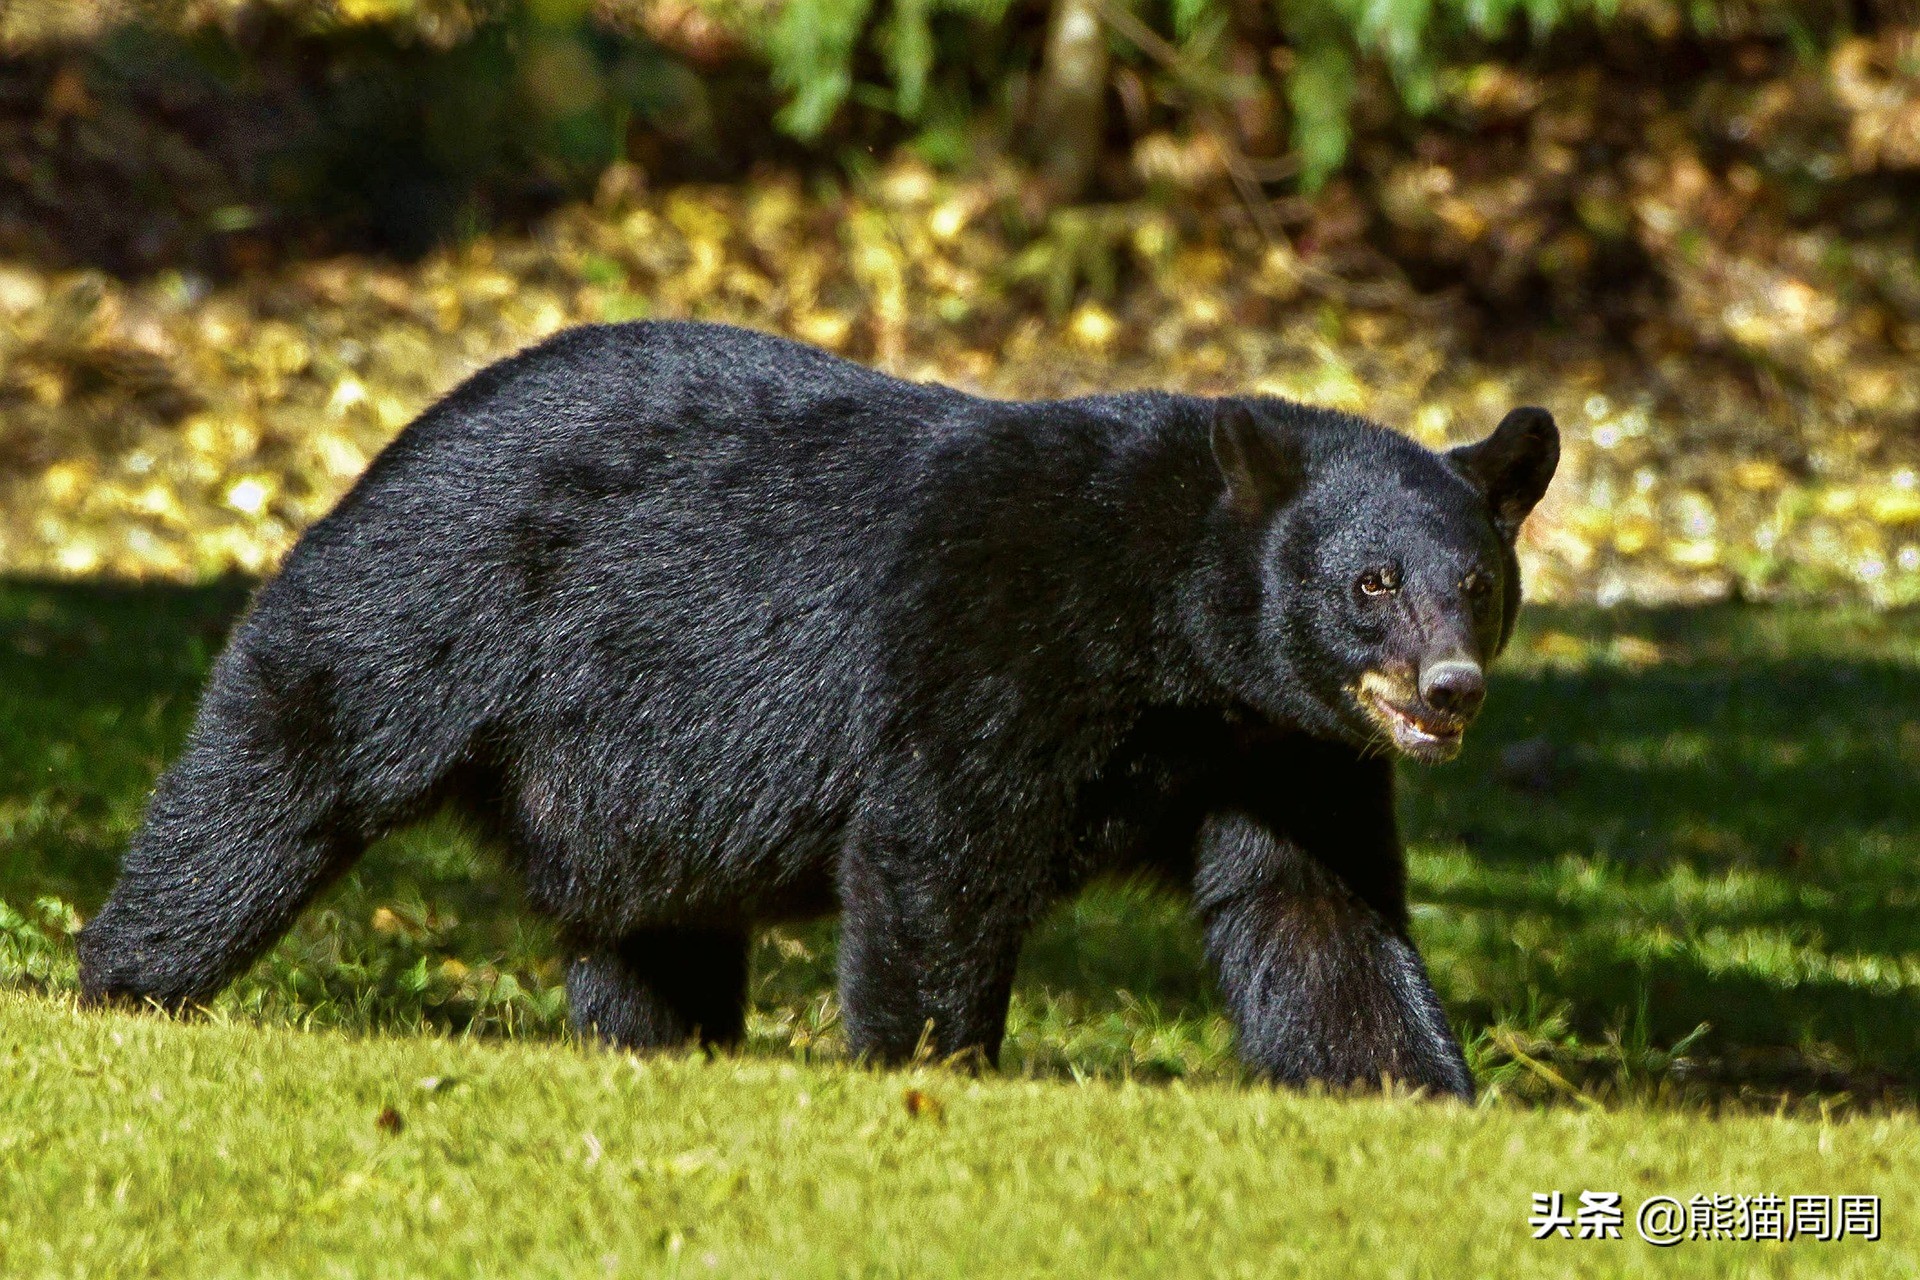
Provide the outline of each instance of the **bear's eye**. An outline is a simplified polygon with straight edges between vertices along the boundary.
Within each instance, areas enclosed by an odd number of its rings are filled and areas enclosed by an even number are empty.
[[[1478,571],[1468,574],[1460,583],[1461,590],[1468,596],[1477,598],[1487,595],[1491,588],[1491,582],[1488,576]]]
[[[1400,584],[1398,571],[1391,567],[1384,567],[1363,572],[1357,580],[1356,585],[1361,594],[1375,597],[1389,594],[1397,590]]]

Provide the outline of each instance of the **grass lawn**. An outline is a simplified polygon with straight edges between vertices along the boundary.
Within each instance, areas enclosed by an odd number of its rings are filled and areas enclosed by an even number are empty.
[[[1000,1076],[875,1075],[846,1066],[831,994],[832,927],[776,930],[758,947],[750,1044],[738,1058],[634,1061],[571,1042],[549,930],[525,912],[492,858],[440,823],[379,846],[200,1025],[72,1012],[71,926],[100,903],[153,776],[181,740],[204,671],[245,595],[240,588],[62,586],[0,583],[0,1171],[0,1274],[810,1273],[1435,1274],[1911,1274],[1920,1269],[1920,1123],[1920,616],[1777,609],[1532,612],[1459,764],[1403,774],[1418,935],[1484,1087],[1479,1109],[1287,1096],[1245,1083],[1181,905],[1142,887],[1101,887],[1060,911],[1028,947]],[[1623,1242],[1529,1241],[1531,1191],[1654,1193],[1881,1194],[1881,1243],[1683,1244],[1669,1251]]]
[[[713,1063],[685,1055],[643,1061],[558,1043],[305,1033],[274,1025],[182,1026],[123,1016],[76,1016],[65,1001],[0,994],[0,1034],[9,1082],[0,1104],[0,1274],[224,1276],[598,1275],[969,1276],[973,1275],[1447,1277],[1647,1274],[1888,1277],[1920,1271],[1918,1126],[1911,1116],[1858,1117],[1833,1123],[1746,1115],[1714,1121],[1659,1111],[1442,1107],[1420,1102],[1308,1098],[1234,1086],[957,1078],[946,1073],[882,1074],[753,1054]],[[1657,1251],[1626,1226],[1622,1240],[1531,1240],[1532,1191],[1619,1190],[1630,1210],[1651,1193],[1881,1194],[1882,1241],[1692,1242]]]

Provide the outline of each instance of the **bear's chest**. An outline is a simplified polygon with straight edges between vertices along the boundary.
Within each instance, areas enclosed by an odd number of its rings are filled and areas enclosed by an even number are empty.
[[[1204,816],[1227,801],[1240,785],[1254,746],[1246,727],[1219,713],[1167,708],[1143,715],[1121,739],[1102,767],[1080,789],[1076,800],[1071,853],[1062,890],[1070,891],[1088,879],[1105,873],[1151,871],[1185,882],[1191,876],[1194,840]]]

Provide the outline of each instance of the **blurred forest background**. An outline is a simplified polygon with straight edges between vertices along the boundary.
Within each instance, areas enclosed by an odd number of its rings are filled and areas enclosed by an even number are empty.
[[[1550,405],[1568,433],[1568,463],[1525,545],[1534,595],[1567,600],[1848,599],[1882,606],[1920,601],[1920,4],[1904,0],[175,0],[0,0],[0,570],[187,581],[265,570],[415,412],[478,366],[575,321],[695,315],[785,332],[905,374],[1013,396],[1137,385],[1275,392],[1364,411],[1435,444],[1480,435],[1515,401]]]

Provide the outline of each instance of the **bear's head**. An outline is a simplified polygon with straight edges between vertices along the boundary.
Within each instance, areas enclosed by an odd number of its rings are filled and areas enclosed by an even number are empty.
[[[1485,440],[1440,454],[1365,420],[1274,399],[1223,399],[1215,402],[1210,445],[1222,482],[1216,515],[1222,537],[1209,609],[1214,673],[1242,698],[1278,721],[1364,749],[1389,747],[1424,763],[1450,760],[1485,697],[1485,669],[1511,636],[1521,597],[1514,543],[1522,522],[1546,491],[1559,459],[1558,433],[1551,415],[1539,408],[1515,408]]]

